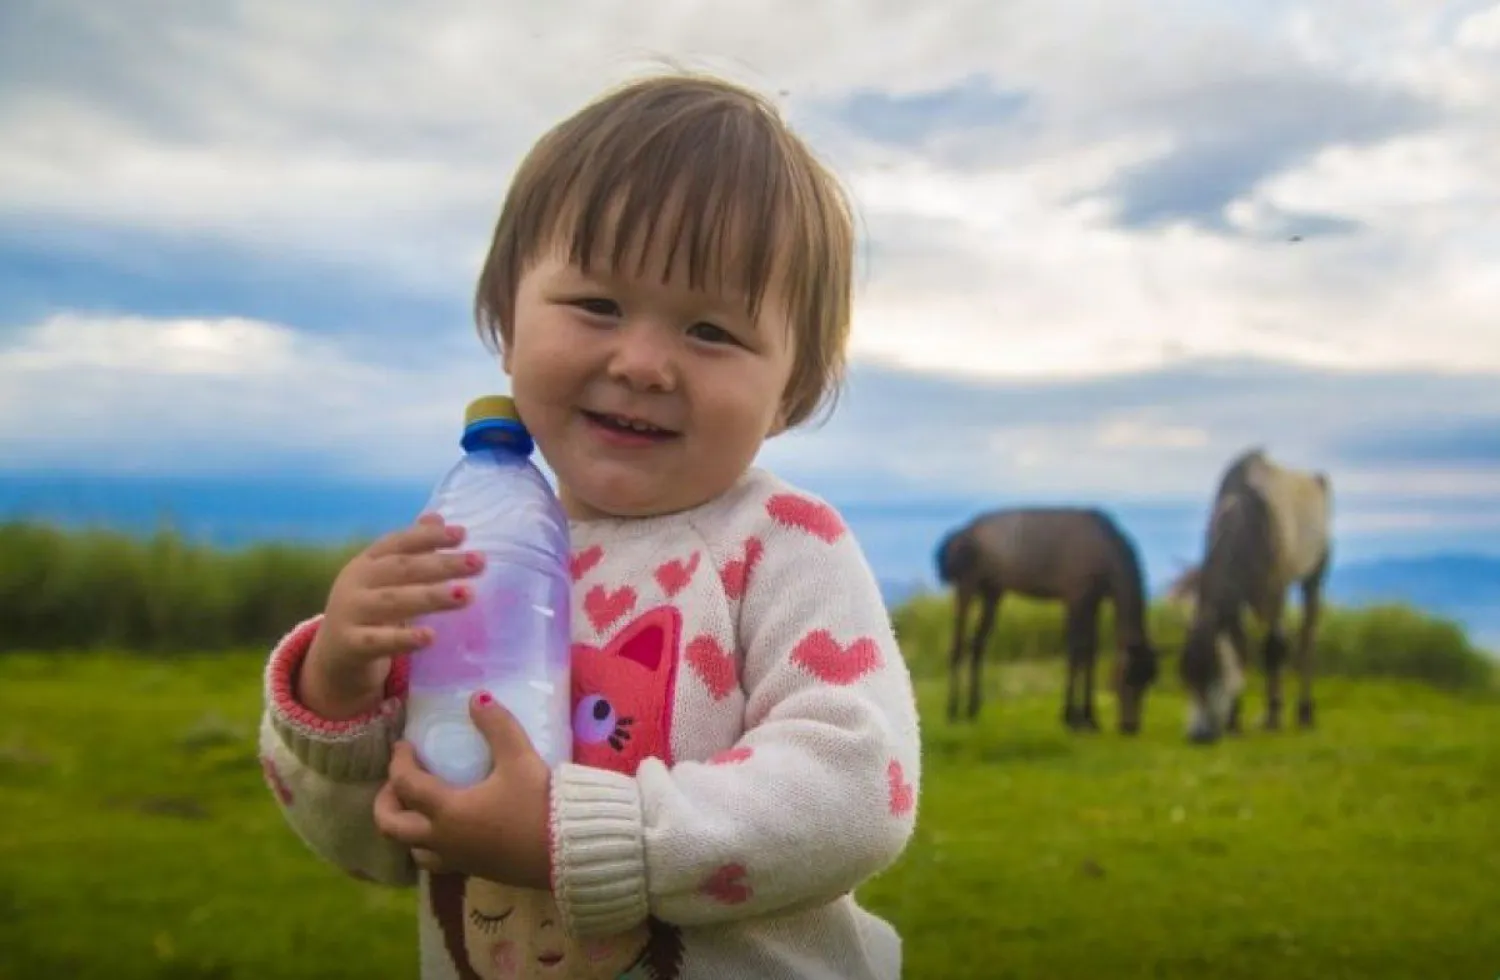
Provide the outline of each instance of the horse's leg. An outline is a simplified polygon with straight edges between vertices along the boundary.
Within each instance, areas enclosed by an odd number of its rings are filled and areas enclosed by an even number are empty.
[[[1089,699],[1091,695],[1092,654],[1094,619],[1086,601],[1081,603],[1068,603],[1065,615],[1065,643],[1068,675],[1065,687],[1063,718],[1064,725],[1072,730],[1098,727],[1091,724]]]
[[[1265,617],[1266,631],[1262,652],[1266,679],[1266,712],[1263,724],[1265,730],[1278,730],[1280,726],[1282,704],[1281,671],[1286,659],[1287,644],[1282,625],[1285,591],[1280,589]]]
[[[1079,726],[1079,711],[1075,706],[1074,692],[1079,684],[1079,660],[1073,649],[1073,609],[1066,610],[1062,622],[1062,663],[1064,663],[1064,680],[1062,680],[1062,726],[1072,731]]]
[[[1075,616],[1071,605],[1067,605],[1064,612],[1063,638],[1065,670],[1065,681],[1063,688],[1061,720],[1064,727],[1070,730],[1076,730],[1080,716],[1075,697],[1079,667],[1073,635],[1074,631],[1073,623]]]
[[[953,722],[957,720],[962,661],[965,650],[964,636],[972,594],[966,586],[958,585],[955,589],[955,610],[950,658],[948,712],[948,721]]]
[[[1238,689],[1234,692],[1229,711],[1226,726],[1227,733],[1238,734],[1241,730],[1240,720],[1244,689],[1246,685],[1244,677],[1249,662],[1248,641],[1241,615],[1237,613],[1228,622],[1225,632],[1230,642],[1232,654],[1239,672]]]
[[[970,659],[970,684],[968,714],[969,719],[976,719],[981,708],[982,688],[982,664],[990,634],[992,630],[1001,598],[1000,591],[989,591],[982,594],[982,603],[980,620],[974,636]]]
[[[1084,607],[1084,624],[1080,628],[1079,648],[1083,653],[1081,664],[1083,675],[1082,715],[1081,721],[1084,728],[1091,731],[1098,731],[1099,727],[1095,714],[1095,700],[1094,683],[1098,651],[1097,616],[1100,600],[1087,601]]]
[[[1326,558],[1315,572],[1302,582],[1303,616],[1296,655],[1299,678],[1298,726],[1305,729],[1314,727],[1314,703],[1312,690],[1315,644],[1315,633],[1320,612],[1322,591],[1327,562]]]

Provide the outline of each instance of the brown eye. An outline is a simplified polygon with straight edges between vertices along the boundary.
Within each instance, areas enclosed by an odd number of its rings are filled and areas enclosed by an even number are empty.
[[[693,325],[689,332],[694,336],[713,344],[737,344],[738,340],[732,333],[716,325],[704,321]]]
[[[621,312],[619,305],[615,302],[606,298],[596,298],[592,297],[572,301],[572,305],[591,315],[599,317],[618,317]]]

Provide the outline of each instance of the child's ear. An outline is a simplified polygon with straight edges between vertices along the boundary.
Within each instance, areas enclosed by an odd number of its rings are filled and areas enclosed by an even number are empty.
[[[502,340],[500,347],[500,359],[503,372],[508,376],[512,374],[512,364],[511,345]]]

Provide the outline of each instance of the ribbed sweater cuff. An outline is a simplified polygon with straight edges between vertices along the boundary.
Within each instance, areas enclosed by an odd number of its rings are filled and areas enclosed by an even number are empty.
[[[265,671],[265,699],[272,726],[288,749],[305,765],[329,779],[341,782],[363,782],[385,779],[393,746],[397,738],[406,680],[405,658],[397,658],[385,690],[386,698],[376,710],[351,719],[336,722],[317,716],[296,698],[297,676],[321,621],[320,615],[300,623],[276,645]]]
[[[648,911],[642,809],[638,786],[631,776],[566,762],[554,772],[552,799],[553,891],[570,931],[583,936],[612,935],[634,927],[646,918]]]

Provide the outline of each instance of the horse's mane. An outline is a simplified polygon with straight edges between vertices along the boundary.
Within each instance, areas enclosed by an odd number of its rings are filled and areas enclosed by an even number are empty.
[[[1138,550],[1134,543],[1106,513],[1097,510],[1092,512],[1101,530],[1109,541],[1113,544],[1117,554],[1116,562],[1121,576],[1121,586],[1124,592],[1115,596],[1118,616],[1127,616],[1139,624],[1144,620],[1145,600],[1145,590]]]
[[[1227,617],[1242,603],[1254,601],[1271,571],[1272,553],[1271,514],[1267,503],[1249,481],[1248,472],[1250,466],[1265,459],[1259,450],[1252,450],[1237,458],[1225,473],[1216,496],[1213,514],[1210,520],[1198,587],[1198,609],[1216,616]]]

